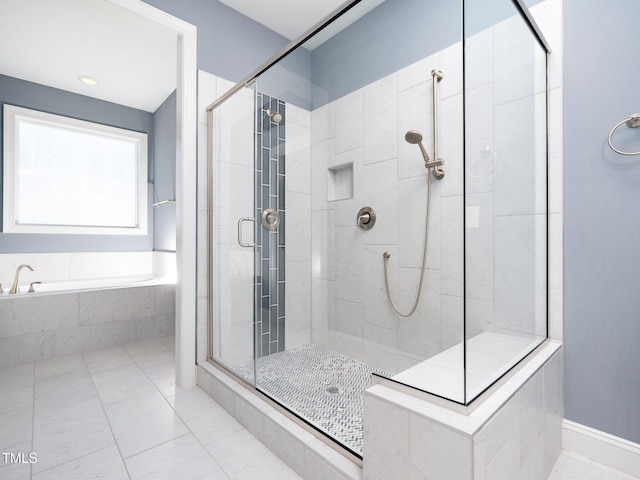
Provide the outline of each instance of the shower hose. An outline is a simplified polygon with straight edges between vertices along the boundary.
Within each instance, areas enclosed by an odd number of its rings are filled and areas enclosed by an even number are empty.
[[[405,314],[400,311],[392,299],[389,287],[387,268],[388,261],[391,255],[388,251],[383,253],[384,263],[384,277],[387,296],[391,305],[396,313],[400,316],[405,318],[411,316],[416,310],[420,300],[426,267],[426,261],[428,246],[429,226],[431,197],[431,173],[428,169],[427,178],[427,191],[426,214],[426,222],[423,253],[421,271],[419,283],[415,301],[410,311]]]

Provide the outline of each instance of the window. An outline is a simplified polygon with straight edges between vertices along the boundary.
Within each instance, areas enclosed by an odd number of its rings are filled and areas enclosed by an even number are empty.
[[[147,233],[147,138],[146,134],[4,104],[4,123],[3,232],[8,233],[51,233],[143,235]]]

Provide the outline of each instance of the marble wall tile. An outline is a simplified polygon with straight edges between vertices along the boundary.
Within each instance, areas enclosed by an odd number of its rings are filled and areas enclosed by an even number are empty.
[[[363,307],[362,303],[337,299],[335,308],[336,312],[335,327],[336,331],[362,339],[364,334],[363,325]]]
[[[532,55],[522,55],[522,52],[535,52],[536,41],[525,21],[517,14],[514,7],[513,11],[514,15],[494,26],[494,75],[496,104],[501,105],[519,98],[525,97],[534,93],[534,72],[535,66]]]
[[[363,90],[359,89],[335,101],[335,150],[337,154],[357,148],[362,148],[363,144]]]
[[[371,480],[397,478],[410,478],[410,430],[409,413],[401,408],[369,395],[365,391],[364,400],[364,478]]]
[[[363,235],[362,230],[354,226],[336,227],[336,263],[335,267],[336,283],[335,299],[353,302],[362,303],[363,295],[363,248],[362,239]]]
[[[443,72],[444,77],[440,82],[440,98],[444,99],[462,93],[463,77],[463,53],[462,42],[458,42],[439,52],[440,58],[440,66],[438,69]]]
[[[363,204],[374,209],[376,216],[376,223],[373,229],[364,232],[363,239],[365,244],[398,244],[398,192],[397,169],[397,159],[388,160],[364,166],[364,181]],[[365,151],[365,164],[367,159]]]
[[[311,322],[312,295],[311,284],[311,266],[309,261],[295,262],[291,261],[286,263],[286,285],[287,291],[285,300],[286,306],[286,320],[285,327],[287,332],[311,328]]]
[[[439,185],[442,196],[462,195],[463,191],[464,171],[464,146],[463,95],[460,93],[441,100],[439,107],[439,146],[438,157],[445,161],[443,168],[446,176],[441,180],[435,180]]]
[[[394,263],[400,267],[415,268],[420,268],[423,254],[426,222],[428,178],[424,177],[403,179],[398,182],[398,257],[390,259],[390,266]],[[431,186],[432,190],[431,194],[428,248],[426,268],[437,269],[441,267],[441,201],[437,183],[432,181]]]
[[[286,194],[286,258],[287,262],[291,262],[304,261],[309,262],[311,259],[311,251],[312,233],[309,227],[309,222],[311,211],[311,199],[310,195],[290,192]]]
[[[431,77],[428,71],[424,71],[425,81],[403,91],[399,91],[397,107],[398,111],[398,129],[397,133],[398,143],[397,151],[398,159],[398,178],[403,179],[421,176],[425,176],[424,160],[417,145],[410,144],[404,140],[407,132],[413,130],[419,131],[423,136],[423,143],[430,157],[433,157],[433,120],[432,87]]]
[[[363,299],[364,309],[364,323],[371,326],[378,327],[397,334],[399,321],[387,297],[384,276],[384,261],[383,256],[384,252],[389,252],[393,261],[387,262],[387,276],[390,290],[396,299],[398,294],[398,280],[397,253],[398,249],[396,245],[364,245],[363,261],[367,268],[364,277],[364,295]]]
[[[544,467],[543,478],[547,478],[559,456],[562,448],[562,437],[564,413],[563,392],[563,350],[559,350],[544,367],[543,373],[544,381],[543,387],[544,391],[543,397],[544,407],[544,456],[543,461]]]
[[[311,141],[313,145],[333,138],[335,134],[335,113],[336,107],[334,102],[326,104],[319,108],[313,110],[311,114]]]
[[[399,320],[398,325],[398,347],[401,352],[423,359],[428,358],[440,352],[440,286],[439,271],[426,269],[421,299],[415,313],[410,317]],[[421,270],[401,268],[399,272],[399,293],[392,292],[393,298],[401,312],[408,313],[415,301]]]
[[[535,309],[534,295],[535,289],[535,275],[534,256],[535,240],[534,236],[535,220],[534,216],[517,215],[519,216],[495,217],[495,251],[500,253],[495,260],[495,325],[500,328],[525,333],[534,333],[535,321],[534,317]]]
[[[467,298],[491,301],[494,299],[494,253],[501,254],[501,252],[496,252],[494,242],[494,194],[490,193],[467,195],[465,199],[465,207],[467,211],[467,223],[465,231],[465,259],[466,289],[465,294]],[[470,209],[476,209],[477,223],[472,225],[469,221]]]
[[[460,195],[451,197],[445,197],[441,199],[441,218],[447,219],[447,227],[440,230],[441,244],[440,257],[441,293],[453,296],[463,296],[463,276],[464,272],[463,267],[464,258],[463,245],[464,238],[462,214],[463,208],[463,199]]]
[[[310,130],[309,126],[303,126],[292,122],[291,117],[293,111],[298,111],[305,112],[309,117],[309,113],[290,104],[287,104],[287,124],[285,148],[286,168],[286,191],[300,193],[311,194],[311,153]]]
[[[12,337],[29,334],[34,334],[64,328],[78,326],[78,294],[73,292],[68,294],[56,294],[25,296],[5,297],[0,300],[0,322],[3,326],[0,337]]]
[[[406,67],[403,68],[398,71],[398,92],[401,92],[422,83],[429,82],[431,81],[431,70],[440,68],[440,53],[435,53]]]
[[[493,74],[494,66],[493,62],[494,36],[493,29],[488,28],[465,38],[465,88],[470,90],[493,82]]]
[[[529,124],[535,113],[535,99],[531,95],[526,97],[495,107],[495,151],[498,161],[494,174],[495,207],[496,215],[509,215],[532,214],[535,210],[535,184],[534,180],[535,168],[535,138]]]
[[[461,432],[455,432],[427,418],[411,414],[409,420],[409,460],[411,467],[411,478],[436,478],[446,480],[471,480],[472,464],[472,439]]]
[[[334,139],[331,139],[318,142],[312,144],[311,153],[311,177],[312,199],[312,210],[325,210],[329,208],[334,208],[333,205],[328,203],[327,189],[328,175],[327,169],[330,159],[332,162],[335,155]]]
[[[397,74],[394,73],[368,85],[363,88],[364,102],[363,116],[364,120],[364,135],[363,139],[364,149],[364,165],[397,157],[397,144],[399,140],[397,133]]]

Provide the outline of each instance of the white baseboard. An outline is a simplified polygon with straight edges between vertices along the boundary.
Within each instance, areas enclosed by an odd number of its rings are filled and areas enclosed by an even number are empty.
[[[563,423],[563,449],[575,454],[623,473],[636,477],[640,476],[640,444],[635,443],[583,425],[565,419]]]

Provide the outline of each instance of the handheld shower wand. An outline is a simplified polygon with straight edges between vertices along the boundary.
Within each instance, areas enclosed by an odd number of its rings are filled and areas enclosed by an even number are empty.
[[[423,138],[422,134],[416,130],[409,130],[405,135],[405,139],[408,143],[413,144],[417,144],[421,150],[424,160],[426,169],[434,168],[433,174],[435,178],[440,179],[444,176],[444,171],[439,167],[445,163],[442,159],[438,159],[431,161],[425,148],[422,142]]]

